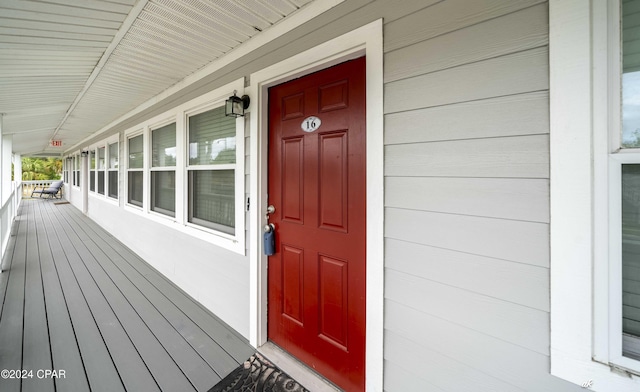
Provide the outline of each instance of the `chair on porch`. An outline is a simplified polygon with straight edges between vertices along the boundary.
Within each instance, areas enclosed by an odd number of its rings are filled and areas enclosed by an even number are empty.
[[[48,195],[48,198],[62,198],[62,188],[64,183],[63,180],[59,180],[52,183],[46,189],[43,185],[39,190],[36,186],[31,194],[32,199],[35,194],[40,194],[40,199],[44,195]]]

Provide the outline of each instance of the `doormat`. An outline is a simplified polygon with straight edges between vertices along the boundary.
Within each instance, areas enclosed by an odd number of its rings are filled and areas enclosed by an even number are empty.
[[[273,364],[256,352],[255,354],[233,371],[207,392],[309,392],[309,391]]]
[[[59,205],[70,204],[70,202],[66,201],[63,201],[59,202],[55,202],[52,204],[56,205]]]

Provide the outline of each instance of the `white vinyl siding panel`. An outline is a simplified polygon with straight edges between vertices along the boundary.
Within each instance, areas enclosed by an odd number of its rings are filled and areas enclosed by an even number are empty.
[[[446,0],[385,24],[385,349],[385,390],[472,391],[577,391],[581,388],[549,375],[549,116],[548,9],[546,1],[478,1]]]
[[[536,6],[498,18],[492,23],[481,23],[452,32],[437,39],[426,40],[407,47],[390,52],[385,57],[385,66],[389,68],[385,73],[385,83],[455,67],[462,64],[466,64],[510,54],[528,48],[544,46],[548,44],[548,21],[546,4],[541,4]],[[507,30],[511,34],[504,34]]]
[[[420,177],[387,177],[385,183],[387,207],[442,212],[454,214],[478,216],[547,223],[549,222],[549,184],[547,179],[481,178]]]
[[[549,73],[548,64],[548,49],[544,47],[519,52],[486,60],[393,82],[385,84],[385,113],[390,113],[495,97],[542,90],[547,90]]]
[[[485,138],[545,134],[549,133],[549,98],[547,90],[531,93],[511,95],[441,106],[432,107],[404,112],[388,114],[385,119],[385,127],[394,131],[385,133],[385,145],[423,142]]]
[[[548,276],[548,270],[544,267],[512,262],[500,259],[426,245],[388,238],[385,242],[385,250],[387,257],[386,269],[401,273],[497,299],[509,298],[510,302],[547,312],[549,311],[549,294],[546,288]],[[496,281],[502,282],[496,285]]]
[[[422,352],[440,359],[433,364],[432,371],[425,371],[413,374],[416,378],[438,383],[444,391],[467,392],[494,391],[482,384],[474,385],[472,381],[481,377],[487,382],[491,382],[485,375],[491,375],[501,380],[510,387],[509,391],[532,391],[547,392],[584,391],[580,387],[571,385],[557,378],[548,376],[548,356],[485,334],[479,334],[474,330],[428,314],[388,299],[385,304],[387,315],[386,327],[389,331],[385,345],[386,355],[396,360],[390,362],[400,363],[405,369],[411,369],[412,359],[420,361],[418,355]],[[460,371],[454,375],[448,374],[446,379],[439,381],[438,376],[440,371],[448,373],[456,369]],[[450,379],[462,379],[463,384],[459,384],[452,388]],[[389,391],[415,390],[410,388],[406,389],[389,387]],[[402,356],[403,351],[395,348],[396,343],[406,350],[406,355]],[[386,367],[387,382],[392,368]],[[407,344],[416,347],[410,349]],[[468,371],[475,375],[466,375]],[[414,352],[414,359],[409,355]],[[418,324],[422,328],[414,328]]]
[[[465,177],[495,177],[548,178],[549,170],[548,135],[534,135],[503,138],[479,139],[473,139],[457,141],[446,141],[430,143],[417,143],[389,146],[385,146],[385,176],[401,176],[408,175],[418,177],[422,176]]]

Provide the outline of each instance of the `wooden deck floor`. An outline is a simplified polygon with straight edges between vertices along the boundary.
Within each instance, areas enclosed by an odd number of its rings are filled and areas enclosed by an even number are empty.
[[[245,339],[227,326],[74,207],[45,200],[23,200],[14,228],[13,236],[3,263],[5,270],[0,276],[0,370],[22,370],[21,378],[6,378],[6,372],[0,373],[0,391],[59,391],[207,391],[254,352]],[[58,371],[56,379],[45,372],[52,370]]]

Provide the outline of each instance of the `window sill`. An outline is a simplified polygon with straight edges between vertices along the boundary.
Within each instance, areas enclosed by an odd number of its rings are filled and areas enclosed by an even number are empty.
[[[128,212],[132,213],[144,218],[191,236],[238,254],[246,255],[244,240],[245,232],[241,232],[242,238],[238,236],[233,236],[188,223],[186,224],[180,224],[172,217],[150,211],[146,212],[142,208],[129,204],[125,204],[124,209]]]

